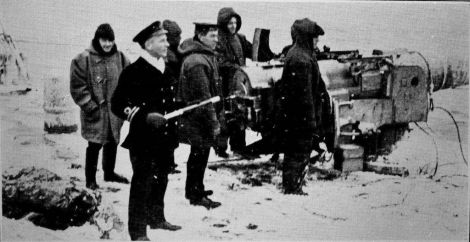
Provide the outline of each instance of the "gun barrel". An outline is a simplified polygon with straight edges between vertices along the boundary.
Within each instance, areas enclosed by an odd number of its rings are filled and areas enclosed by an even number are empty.
[[[321,52],[317,53],[317,59],[320,60],[327,60],[334,59],[336,60],[342,57],[343,58],[361,58],[361,55],[359,54],[359,50],[347,50],[345,51],[329,51]]]

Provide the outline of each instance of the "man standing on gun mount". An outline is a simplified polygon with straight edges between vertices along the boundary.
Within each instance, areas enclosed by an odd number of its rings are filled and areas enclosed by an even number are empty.
[[[175,101],[176,81],[170,69],[165,66],[164,59],[167,53],[168,44],[166,36],[167,31],[163,28],[160,21],[156,21],[144,29],[135,36],[133,41],[139,43],[143,50],[141,57],[132,64],[123,70],[117,87],[112,99],[112,111],[118,116],[129,121],[129,133],[122,146],[129,150],[133,173],[130,190],[129,207],[129,218],[128,227],[131,240],[149,240],[146,231],[147,224],[152,229],[180,230],[180,226],[173,225],[167,222],[164,215],[164,198],[167,187],[169,171],[171,167],[175,148],[178,146],[176,120],[167,120],[162,116],[176,109]]]
[[[246,65],[245,58],[252,58],[252,44],[247,40],[245,36],[239,33],[242,23],[240,15],[235,12],[233,8],[227,7],[219,10],[217,22],[219,27],[219,41],[217,46],[217,50],[221,55],[219,61],[220,70],[223,83],[223,93],[225,97],[232,95],[247,95],[246,83],[248,79],[241,70],[241,67]],[[226,115],[225,124],[222,124],[221,134],[218,138],[215,150],[217,155],[221,157],[227,158],[227,141],[230,137],[230,145],[233,152],[242,155],[246,154],[244,151],[246,146],[245,135],[245,130],[247,126],[244,113],[244,110],[240,109],[236,100],[227,100],[230,105],[225,105]]]
[[[217,96],[222,96],[221,85],[216,57],[215,49],[218,39],[217,24],[195,23],[195,37],[186,40],[180,45],[179,50],[183,57],[183,61],[180,74],[177,97],[179,102],[186,106]],[[187,164],[187,174],[185,192],[185,197],[189,200],[192,205],[204,206],[208,209],[215,208],[221,205],[221,203],[213,201],[207,197],[213,193],[210,190],[206,191],[203,183],[204,175],[208,160],[210,149],[214,144],[215,139],[220,132],[220,125],[219,120],[223,118],[223,107],[220,103],[214,104],[212,103],[187,112],[181,117],[179,129],[181,142],[191,145],[190,155]]]
[[[116,157],[117,147],[120,137],[120,131],[123,121],[111,112],[111,106],[110,102],[112,94],[117,85],[119,75],[124,67],[129,66],[129,61],[120,50],[119,52],[113,39],[115,39],[114,32],[110,25],[105,23],[98,26],[90,47],[72,60],[70,75],[70,89],[71,95],[75,103],[80,106],[81,131],[83,138],[88,141],[88,146],[86,150],[85,167],[86,187],[92,189],[100,188],[96,182],[96,175],[99,152],[103,146],[102,165],[104,173],[104,180],[111,182],[130,183],[126,178],[114,172]]]
[[[305,194],[302,190],[305,170],[309,162],[310,154],[312,150],[314,138],[317,132],[316,110],[315,105],[317,99],[320,98],[319,90],[320,72],[313,52],[319,36],[324,34],[322,28],[310,19],[305,18],[300,20],[296,20],[292,27],[293,35],[295,39],[294,45],[289,50],[286,56],[282,77],[278,84],[280,100],[280,108],[276,123],[277,134],[280,140],[280,149],[285,155],[283,166],[283,186],[285,194]]]

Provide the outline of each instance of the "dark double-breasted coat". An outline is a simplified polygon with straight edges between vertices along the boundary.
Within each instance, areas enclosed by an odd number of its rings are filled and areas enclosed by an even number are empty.
[[[122,72],[116,89],[112,98],[112,110],[117,116],[130,121],[129,133],[122,145],[129,150],[133,171],[130,191],[129,206],[129,219],[128,226],[131,239],[146,235],[146,227],[154,225],[165,220],[164,211],[164,198],[168,181],[169,168],[173,163],[172,157],[175,149],[178,145],[176,120],[169,120],[166,125],[158,128],[148,124],[146,120],[149,113],[156,112],[164,115],[176,109],[175,96],[176,89],[174,76],[170,69],[166,67],[163,73],[141,57]]]
[[[176,82],[170,68],[165,68],[164,74],[162,73],[145,60],[140,58],[123,71],[119,79],[119,83],[113,96],[112,101],[112,110],[117,116],[130,121],[129,133],[122,145],[124,148],[141,151],[150,155],[169,150],[173,151],[178,145],[176,119],[169,120],[167,124],[163,127],[156,129],[146,123],[147,114],[151,112],[157,112],[164,115],[176,109],[175,99],[176,89]]]

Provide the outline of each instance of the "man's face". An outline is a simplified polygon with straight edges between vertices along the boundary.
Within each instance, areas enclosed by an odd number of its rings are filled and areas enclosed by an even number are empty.
[[[217,29],[212,30],[208,31],[206,35],[199,34],[199,38],[202,43],[209,47],[213,50],[215,49],[218,41],[218,33]]]
[[[319,37],[314,37],[313,40],[313,47],[316,48],[317,48],[317,44],[319,43]]]
[[[147,40],[145,44],[145,48],[149,53],[151,55],[158,58],[162,58],[166,57],[169,44],[167,40],[166,34],[159,34],[161,35],[151,37],[151,38]]]
[[[110,39],[99,38],[99,41],[100,45],[104,52],[109,53],[112,49],[114,45],[114,41],[108,40]]]
[[[237,29],[237,19],[236,17],[232,17],[228,23],[227,26],[228,31],[232,34],[235,34]]]

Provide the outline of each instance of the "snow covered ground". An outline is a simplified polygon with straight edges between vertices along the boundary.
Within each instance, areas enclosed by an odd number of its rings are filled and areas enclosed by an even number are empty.
[[[391,50],[397,48],[406,48],[421,52],[430,62],[431,67],[444,67],[459,60],[468,61],[469,19],[467,3],[422,3],[379,2],[361,3],[344,1],[331,3],[316,1],[299,3],[186,1],[180,2],[146,1],[101,1],[99,5],[93,0],[71,1],[25,1],[3,0],[0,15],[3,31],[11,35],[26,58],[34,87],[26,96],[0,96],[0,136],[1,170],[11,172],[30,166],[44,167],[64,177],[77,177],[84,187],[84,158],[86,143],[78,133],[63,135],[44,134],[43,89],[43,78],[63,76],[63,82],[67,85],[70,59],[87,47],[97,25],[108,21],[114,28],[119,48],[129,54],[139,46],[130,40],[143,27],[156,20],[171,19],[177,21],[183,30],[183,39],[192,36],[195,21],[214,21],[219,8],[231,6],[243,17],[242,31],[250,41],[256,27],[271,29],[271,49],[277,53],[286,45],[291,43],[290,29],[293,19],[307,17],[318,22],[327,31],[320,44],[329,46],[334,50],[358,49],[367,56],[374,49]],[[355,172],[333,181],[318,181],[310,178],[304,190],[310,194],[304,197],[281,194],[275,183],[254,187],[244,184],[228,170],[207,170],[205,184],[214,191],[213,199],[224,203],[221,207],[210,211],[190,205],[184,198],[185,165],[189,151],[183,144],[176,152],[176,161],[183,173],[171,175],[166,200],[166,217],[171,222],[183,226],[182,230],[175,232],[149,230],[148,236],[153,240],[201,241],[212,240],[279,240],[283,241],[337,239],[357,240],[362,239],[469,240],[468,187],[468,168],[462,160],[452,120],[442,111],[436,110],[429,114],[428,124],[432,131],[423,123],[418,124],[433,135],[438,148],[436,152],[433,140],[414,124],[386,161],[408,167],[411,175],[405,178],[362,172]],[[15,220],[2,217],[1,241],[65,240],[78,241],[98,240],[100,235],[96,227],[89,224],[60,231],[54,231],[36,226],[26,218]],[[468,86],[435,92],[435,104],[450,110],[458,121],[463,141],[464,153],[468,160]],[[129,185],[103,182],[102,170],[96,176],[102,188],[103,203],[112,205],[126,225]],[[132,173],[127,151],[119,147],[116,171],[130,178]],[[123,232],[112,232],[112,240],[129,240],[126,227]],[[436,175],[432,180],[426,177],[433,173],[436,160],[440,162]],[[253,140],[259,137],[252,133],[248,138]],[[277,184],[281,180],[279,175],[273,179]],[[124,138],[128,127],[124,126],[122,134]],[[71,169],[72,165],[81,165],[80,169]],[[210,160],[217,160],[212,152]],[[267,160],[269,156],[259,159]]]
[[[438,150],[439,167],[436,176],[432,179],[426,178],[433,170],[436,160],[436,151],[432,138],[413,124],[410,130],[396,146],[395,151],[387,157],[389,162],[406,166],[410,171],[410,176],[404,178],[396,176],[379,175],[371,172],[354,172],[333,181],[323,181],[309,179],[304,189],[309,196],[283,195],[275,184],[281,181],[279,174],[274,179],[274,184],[253,187],[244,183],[228,170],[206,171],[205,186],[214,190],[213,200],[222,202],[223,206],[209,211],[201,207],[191,206],[184,196],[185,168],[189,150],[187,145],[181,145],[176,151],[176,161],[183,173],[171,175],[165,201],[166,220],[184,227],[181,231],[172,232],[157,230],[148,230],[148,237],[153,240],[199,241],[214,240],[256,240],[273,241],[344,239],[350,240],[367,239],[430,239],[441,240],[453,239],[469,241],[468,187],[468,169],[460,155],[455,128],[450,118],[442,111],[436,110],[429,114],[428,122],[419,125],[429,132],[431,127]],[[78,133],[57,135],[45,134],[43,128],[42,89],[36,88],[25,96],[0,96],[1,107],[1,170],[12,172],[28,166],[44,167],[64,177],[77,177],[84,187],[84,159],[86,143]],[[2,241],[63,240],[81,241],[86,240],[98,240],[100,235],[96,227],[88,223],[81,227],[70,227],[63,231],[55,231],[36,226],[26,218],[15,220],[2,217]],[[440,91],[434,94],[435,105],[443,107],[451,111],[459,124],[465,155],[468,159],[468,85],[454,89]],[[111,204],[126,225],[129,185],[104,182],[101,170],[97,175],[103,197],[103,204]],[[130,178],[132,173],[127,151],[119,147],[116,171]],[[123,232],[111,232],[111,240],[129,240],[126,226]],[[80,164],[82,168],[72,169],[72,164]],[[251,133],[248,139],[257,139],[256,134]],[[128,126],[124,126],[122,136],[126,135]],[[218,159],[212,152],[210,162]],[[268,160],[270,156],[263,156],[259,160]]]

